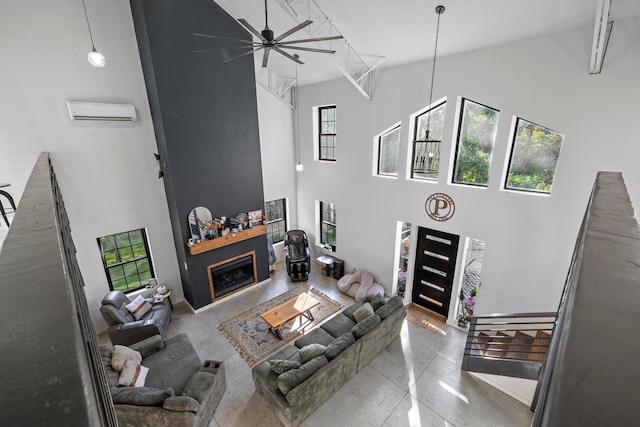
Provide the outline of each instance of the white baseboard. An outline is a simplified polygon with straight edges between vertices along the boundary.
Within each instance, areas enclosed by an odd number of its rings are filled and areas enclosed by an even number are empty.
[[[533,380],[509,377],[481,373],[469,372],[472,375],[482,380],[496,388],[513,397],[528,406],[531,406],[537,383],[537,381]]]

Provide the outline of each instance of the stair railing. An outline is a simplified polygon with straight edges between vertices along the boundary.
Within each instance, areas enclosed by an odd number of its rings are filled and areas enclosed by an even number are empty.
[[[537,380],[547,354],[557,316],[556,312],[534,313],[495,314],[470,317],[470,323],[463,358],[462,369],[469,371],[510,376]]]

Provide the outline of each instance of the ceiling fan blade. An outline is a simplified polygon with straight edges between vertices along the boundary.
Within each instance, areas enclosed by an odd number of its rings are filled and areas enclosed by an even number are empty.
[[[219,50],[243,49],[254,49],[254,47],[250,46],[233,46],[231,47],[216,47],[204,49],[201,49],[193,50],[194,53],[201,53],[214,51]],[[260,46],[259,44],[258,47]]]
[[[307,20],[294,27],[277,37],[275,37],[275,40],[281,40],[298,31],[303,28],[304,28],[312,23],[314,21]]]
[[[341,36],[335,36],[325,37],[315,38],[296,40],[283,42],[279,42],[279,44],[284,45],[301,43],[312,42],[324,41],[331,40],[343,39],[343,36],[339,35]]]
[[[261,41],[266,41],[266,40],[262,34],[252,26],[244,19],[241,19],[243,18],[237,20],[244,26],[252,33],[258,37]]]
[[[244,43],[251,44],[256,44],[256,42],[246,40],[242,39],[226,37],[222,36],[211,35],[198,33],[193,33],[195,36],[208,38],[219,39],[231,40]]]
[[[288,58],[302,65],[305,63],[301,61],[297,58],[281,49],[275,46],[272,49],[279,53]]]
[[[263,55],[262,66],[263,68],[267,67],[268,60],[271,49],[272,48],[266,48],[264,53]]]
[[[314,52],[326,53],[333,54],[335,53],[335,50],[331,50],[314,48],[298,46],[281,46],[282,48],[300,50]]]
[[[255,52],[264,48],[262,46],[257,48],[241,54],[224,61],[223,60],[223,64],[229,63],[230,62],[241,57],[246,56]]]

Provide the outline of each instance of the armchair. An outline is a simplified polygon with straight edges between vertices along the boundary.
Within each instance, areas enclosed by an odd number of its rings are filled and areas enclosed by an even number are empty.
[[[286,263],[287,272],[292,281],[302,281],[308,279],[310,268],[310,251],[308,245],[308,241],[306,233],[302,230],[291,230],[286,233],[284,245],[284,252]]]
[[[101,303],[100,311],[103,317],[109,326],[108,334],[112,343],[127,346],[152,336],[156,335],[160,335],[163,340],[166,339],[166,334],[170,320],[171,314],[171,308],[167,297],[163,302],[153,303],[153,299],[146,299],[152,304],[152,308],[137,321],[125,306],[132,301],[121,291],[110,291],[103,299]]]

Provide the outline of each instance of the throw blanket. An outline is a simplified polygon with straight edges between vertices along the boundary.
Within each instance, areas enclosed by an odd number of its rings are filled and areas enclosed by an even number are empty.
[[[349,276],[344,282],[338,285],[340,291],[346,294],[350,295],[358,301],[365,298],[367,296],[367,292],[374,282],[374,277],[370,272],[363,270],[359,270]],[[356,285],[357,289],[354,296],[349,291],[352,285]]]

